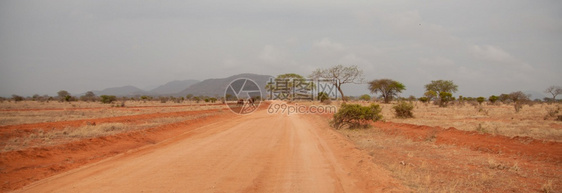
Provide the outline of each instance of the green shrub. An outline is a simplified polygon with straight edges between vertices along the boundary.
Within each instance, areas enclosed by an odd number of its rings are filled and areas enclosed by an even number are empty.
[[[481,105],[485,100],[485,98],[483,97],[479,97],[475,99],[477,100],[476,101]]]
[[[345,127],[352,128],[367,127],[370,120],[371,121],[377,121],[382,119],[381,111],[381,107],[379,105],[373,104],[369,106],[362,106],[358,104],[342,104],[340,108],[336,114],[334,114],[334,118],[332,121],[332,126],[337,129]]]
[[[112,95],[101,95],[100,98],[101,98],[101,102],[107,104],[112,103],[112,102],[117,100],[116,96]]]
[[[414,105],[411,103],[402,101],[397,104],[393,106],[393,108],[395,111],[395,116],[399,118],[412,118],[413,116],[412,109],[413,111]]]
[[[319,92],[317,97],[319,101],[320,100],[321,102],[325,102],[323,101],[330,99],[328,94],[324,92]]]
[[[454,99],[451,93],[447,92],[442,92],[440,93],[439,94],[440,98],[439,99],[439,106],[442,107],[446,107],[448,103],[449,102],[454,100]]]
[[[363,95],[362,96],[361,94],[360,99],[366,101],[370,101],[371,97],[370,95],[366,94]]]
[[[493,105],[498,99],[499,101],[499,97],[494,95],[491,95],[488,99]]]

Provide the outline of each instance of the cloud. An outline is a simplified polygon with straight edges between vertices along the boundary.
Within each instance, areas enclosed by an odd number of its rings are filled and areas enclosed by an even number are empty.
[[[373,64],[369,61],[353,53],[348,53],[350,54],[347,54],[340,59],[340,63],[350,65],[356,65],[360,66],[371,67],[372,65]]]
[[[478,45],[474,45],[469,47],[469,51],[471,52],[474,57],[492,64],[496,64],[510,66],[515,68],[516,70],[529,72],[536,70],[532,66],[521,60],[515,57],[503,49],[499,47],[490,45],[484,45],[480,46]]]
[[[466,87],[474,85],[468,92],[496,92],[499,87],[509,90],[531,90],[548,86],[554,82],[561,82],[562,45],[559,36],[562,26],[559,20],[561,2],[525,2],[516,0],[508,2],[467,2],[367,1],[339,2],[300,1],[282,2],[251,1],[197,2],[171,1],[165,4],[129,1],[72,1],[75,3],[31,1],[5,1],[0,8],[0,77],[0,96],[54,93],[62,88],[74,93],[132,84],[136,86],[155,85],[174,79],[200,79],[224,77],[243,72],[266,74],[295,73],[306,75],[318,68],[325,68],[336,65],[357,65],[364,70],[367,78],[392,78],[407,84],[410,94],[423,94],[423,84],[436,79],[453,79]],[[483,86],[487,81],[498,84]],[[362,88],[356,93],[364,93],[366,88]]]
[[[274,63],[279,61],[281,53],[280,52],[278,49],[271,45],[266,45],[262,50],[259,56],[259,58],[263,60],[264,61],[271,63]]]
[[[504,50],[500,48],[493,46],[489,45],[477,46],[479,45],[474,45],[469,48],[471,53],[476,57],[482,59],[495,62],[504,63],[510,63],[517,62],[517,59],[516,59],[510,54]]]
[[[321,40],[314,43],[314,46],[317,47],[321,48],[334,50],[337,51],[345,51],[347,48],[343,45],[342,44],[331,41],[329,38],[325,38]]]
[[[455,62],[447,58],[437,56],[439,57],[433,57],[429,58],[423,57],[424,58],[419,58],[419,62],[422,66],[437,67],[447,67],[454,66],[455,64]]]

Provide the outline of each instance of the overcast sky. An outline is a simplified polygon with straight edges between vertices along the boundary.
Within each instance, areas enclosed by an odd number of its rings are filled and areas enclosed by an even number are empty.
[[[91,90],[99,90],[110,87],[132,85],[144,89],[149,89],[173,80],[221,78],[241,73],[253,73],[271,75],[290,73],[309,75],[313,70],[338,65],[358,65],[364,72],[366,80],[389,78],[402,82],[407,89],[401,96],[422,96],[425,84],[437,79],[452,80],[460,87],[455,96],[485,96],[522,90],[541,92],[551,85],[562,85],[562,1],[519,1],[515,0],[497,1],[481,0],[459,1],[449,0],[427,1],[285,1],[278,3],[267,1],[145,1],[83,0],[53,1],[1,0],[0,5],[0,96],[44,94],[55,95],[58,90],[66,90],[75,95]],[[365,84],[347,87],[349,94],[356,95],[369,93]]]

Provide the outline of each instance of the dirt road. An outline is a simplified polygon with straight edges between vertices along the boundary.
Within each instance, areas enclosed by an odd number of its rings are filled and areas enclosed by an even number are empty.
[[[327,128],[327,124],[313,115],[270,115],[264,110],[225,121],[215,123],[187,132],[172,139],[147,147],[116,156],[109,159],[42,180],[18,190],[22,192],[234,192],[376,192],[405,191],[386,172],[369,161],[370,157],[356,148],[342,136]]]

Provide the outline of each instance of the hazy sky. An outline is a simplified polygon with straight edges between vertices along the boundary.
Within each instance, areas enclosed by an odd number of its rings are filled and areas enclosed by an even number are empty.
[[[452,80],[460,87],[455,96],[484,96],[521,90],[542,92],[550,85],[562,85],[562,1],[471,0],[403,1],[285,1],[278,3],[267,1],[146,1],[82,0],[53,1],[1,0],[0,8],[0,96],[44,94],[54,95],[59,90],[67,90],[72,94],[79,94],[89,90],[99,90],[109,87],[132,85],[146,90],[173,80],[220,78],[241,73],[252,73],[274,75],[289,73],[308,75],[315,69],[338,65],[358,65],[364,72],[366,80],[389,78],[405,83],[407,89],[401,96],[423,95],[425,84],[438,79]],[[347,88],[349,94],[356,95],[368,93],[366,84]]]

